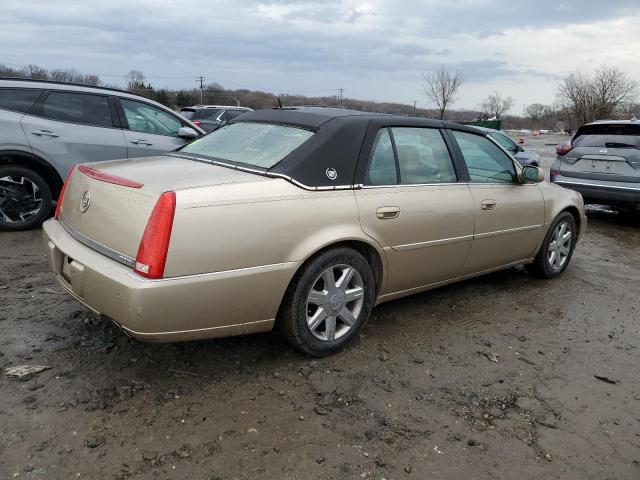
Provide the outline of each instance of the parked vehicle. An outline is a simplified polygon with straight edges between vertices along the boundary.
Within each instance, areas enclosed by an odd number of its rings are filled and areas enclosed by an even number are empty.
[[[191,107],[186,107],[181,110],[180,114],[208,133],[220,127],[224,122],[228,122],[245,113],[252,111],[254,110],[246,107],[219,106],[217,105],[198,105]]]
[[[155,155],[170,151],[203,134],[203,130],[158,103],[131,92],[64,83],[18,79],[0,79],[0,230],[19,230],[37,227],[50,215],[65,178],[71,166],[78,163]]]
[[[295,347],[308,354],[321,356],[335,352],[353,339],[366,322],[374,304],[523,263],[535,274],[549,278],[559,276],[569,263],[576,243],[585,232],[586,219],[580,194],[545,182],[540,167],[520,166],[495,141],[476,128],[434,120],[366,113],[340,109],[301,107],[250,112],[176,152],[160,157],[79,165],[66,181],[55,218],[44,223],[50,266],[62,286],[86,306],[110,318],[132,336],[153,341],[189,340],[267,331],[277,326]]]
[[[587,203],[597,203],[638,210],[640,209],[640,121],[599,121],[581,126],[571,140],[557,147],[557,158],[551,166],[550,177],[552,182],[580,192]]]
[[[532,151],[524,149],[522,145],[517,144],[506,134],[501,131],[488,128],[477,127],[480,128],[487,133],[487,135],[497,142],[515,158],[522,166],[530,165],[535,166],[540,166],[540,162],[538,154]]]

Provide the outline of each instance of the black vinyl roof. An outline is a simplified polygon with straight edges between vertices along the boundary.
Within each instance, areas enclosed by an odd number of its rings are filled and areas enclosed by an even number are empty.
[[[247,112],[230,123],[249,122],[272,123],[298,127],[315,131],[314,135],[265,173],[287,176],[306,187],[315,188],[340,188],[354,184],[357,164],[365,143],[371,143],[378,129],[392,126],[446,128],[485,134],[474,127],[431,119],[366,112],[338,108],[309,106],[311,107],[289,107]],[[332,179],[328,174],[328,170],[335,170],[337,177]]]

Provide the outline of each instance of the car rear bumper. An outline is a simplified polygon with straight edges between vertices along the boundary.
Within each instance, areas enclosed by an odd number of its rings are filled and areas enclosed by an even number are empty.
[[[50,268],[63,288],[74,297],[93,311],[111,319],[132,336],[149,341],[181,341],[237,335],[271,330],[283,295],[300,263],[291,262],[212,273],[155,280],[147,279],[134,273],[132,269],[96,252],[73,238],[56,219],[51,219],[42,225]]]
[[[581,193],[586,203],[599,203],[615,205],[640,205],[640,183],[629,183],[595,180],[590,180],[567,177],[560,175],[556,175],[551,181],[563,187],[575,190]]]

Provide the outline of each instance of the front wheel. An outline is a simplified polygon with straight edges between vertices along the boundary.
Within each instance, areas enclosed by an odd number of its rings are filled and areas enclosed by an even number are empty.
[[[37,227],[47,218],[51,211],[52,205],[52,195],[50,187],[42,177],[29,168],[18,166],[6,165],[0,167],[0,230],[10,231],[25,230]]]
[[[553,278],[561,274],[567,267],[572,257],[577,238],[577,233],[576,222],[574,216],[568,212],[562,212],[554,221],[548,231],[544,241],[533,263],[527,267],[530,272],[538,276],[545,278]]]
[[[350,342],[367,321],[373,305],[375,292],[374,278],[370,267],[365,258],[358,252],[348,248],[337,248],[323,253],[307,262],[296,275],[289,286],[279,313],[278,323],[281,330],[292,345],[304,353],[315,356],[326,356],[337,352]]]

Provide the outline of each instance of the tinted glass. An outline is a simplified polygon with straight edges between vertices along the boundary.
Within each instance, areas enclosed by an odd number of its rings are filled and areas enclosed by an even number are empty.
[[[494,132],[490,132],[488,135],[498,142],[502,147],[508,151],[514,152],[516,151],[516,147],[515,143],[511,139],[504,135],[500,133]]]
[[[32,105],[41,93],[41,90],[35,89],[26,89],[2,88],[0,91],[0,108],[21,112],[26,112]]]
[[[226,125],[203,137],[192,142],[184,147],[181,152],[194,154],[215,159],[226,160],[264,168],[272,167],[312,136],[312,132],[298,128],[279,125],[259,123],[236,123]]]
[[[52,91],[48,95],[41,107],[41,115],[51,119],[94,126],[107,127],[112,127],[112,122],[111,113],[107,96]]]
[[[195,113],[195,111],[191,110],[181,110],[180,115],[189,120],[192,119]]]
[[[201,120],[205,119],[210,120],[215,120],[223,111],[219,109],[198,109],[192,118],[195,120]]]
[[[469,172],[471,182],[482,183],[511,183],[515,181],[515,171],[513,163],[507,155],[488,139],[480,135],[457,131],[452,131],[453,134],[460,148]]]
[[[178,118],[158,108],[140,102],[122,99],[120,99],[130,130],[143,133],[170,136],[177,136],[182,124]]]
[[[589,147],[612,148],[640,148],[640,125],[625,125],[603,124],[601,125],[590,125],[580,128],[576,136],[572,141],[573,147]]]
[[[393,127],[392,131],[397,151],[401,185],[403,184],[453,183],[457,181],[454,167],[445,142],[439,130],[430,128]]]
[[[229,120],[227,121],[234,119],[239,116],[247,112],[248,111],[238,110],[228,110],[226,113],[226,120]]]
[[[394,185],[398,183],[395,159],[390,135],[388,129],[379,130],[374,144],[373,153],[366,173],[365,182],[368,185]]]

